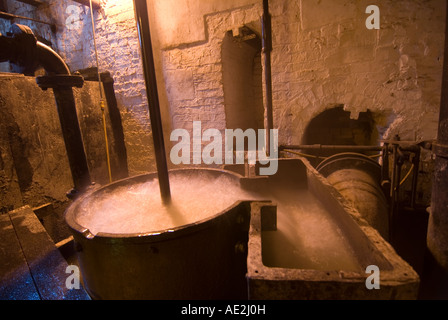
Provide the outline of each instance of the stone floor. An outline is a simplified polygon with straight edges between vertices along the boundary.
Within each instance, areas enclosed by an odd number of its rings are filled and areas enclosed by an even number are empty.
[[[29,205],[21,208],[0,215],[0,300],[86,300],[90,299],[82,287],[78,289],[67,289],[66,281],[70,274],[66,273],[68,265],[67,261],[63,256]]]
[[[81,300],[90,299],[84,290],[68,290],[65,285],[68,274],[65,272],[68,265],[77,263],[72,251],[72,242],[69,238],[64,245],[56,244],[30,207],[26,206],[8,213],[0,214],[0,300],[43,300],[56,299]],[[441,282],[436,273],[428,267],[428,254],[426,248],[426,232],[428,220],[428,214],[425,208],[410,209],[402,208],[397,212],[393,227],[394,231],[390,242],[399,255],[410,264],[419,275],[421,279],[419,298],[423,300],[448,299],[448,288],[438,286]]]

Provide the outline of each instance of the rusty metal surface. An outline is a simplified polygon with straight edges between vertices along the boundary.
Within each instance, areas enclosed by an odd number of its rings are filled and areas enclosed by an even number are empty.
[[[79,261],[86,291],[95,299],[247,299],[245,273],[246,258],[245,251],[238,251],[238,244],[246,244],[249,220],[249,210],[247,204],[238,202],[222,212],[218,212],[209,218],[184,226],[151,232],[134,234],[117,234],[99,233],[94,236],[87,229],[76,222],[76,217],[79,206],[83,201],[104,192],[113,194],[113,190],[122,186],[155,179],[156,173],[121,180],[95,190],[80,197],[68,208],[65,218],[73,233]],[[193,175],[205,170],[213,176],[226,175],[239,180],[239,175],[220,170],[206,169],[178,169],[177,172]]]

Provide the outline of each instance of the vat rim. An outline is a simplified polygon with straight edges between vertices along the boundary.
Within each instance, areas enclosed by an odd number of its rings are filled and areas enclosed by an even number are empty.
[[[83,226],[76,221],[76,212],[80,205],[87,199],[97,193],[102,192],[113,186],[120,186],[126,183],[135,183],[141,181],[149,181],[148,177],[152,179],[157,178],[157,172],[151,172],[118,180],[91,190],[80,196],[72,203],[67,208],[64,213],[64,220],[73,233],[90,240],[95,239],[106,241],[114,240],[129,241],[140,241],[147,242],[150,237],[152,242],[164,241],[171,238],[189,234],[207,228],[210,223],[214,223],[218,219],[244,203],[251,202],[257,200],[238,200],[228,207],[217,213],[197,221],[179,226],[160,230],[154,230],[146,232],[126,233],[114,233],[100,232],[93,234],[87,227]],[[221,169],[192,167],[192,168],[169,169],[169,173],[202,171],[231,176],[239,182],[243,176],[235,172]]]

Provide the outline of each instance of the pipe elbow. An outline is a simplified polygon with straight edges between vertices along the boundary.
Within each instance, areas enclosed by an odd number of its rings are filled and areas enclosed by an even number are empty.
[[[13,54],[13,50],[12,41],[11,39],[5,36],[0,33],[0,62],[4,62],[8,61]]]
[[[48,46],[38,41],[37,44],[37,53],[38,65],[44,69],[47,74],[62,74],[69,75],[70,73],[69,68],[62,58],[52,49]]]
[[[14,72],[21,73],[26,75],[33,76],[36,70],[41,66],[49,76],[57,74],[64,75],[70,75],[70,71],[67,65],[61,57],[50,47],[38,41],[29,27],[17,24],[14,24],[6,36],[0,34],[0,62],[9,61]]]

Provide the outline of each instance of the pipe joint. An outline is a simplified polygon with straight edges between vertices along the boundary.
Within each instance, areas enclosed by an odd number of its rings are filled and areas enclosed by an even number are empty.
[[[0,35],[0,62],[7,61],[11,62],[12,71],[16,73],[21,73],[30,76],[34,76],[35,71],[41,66],[47,74],[70,74],[70,70],[63,60],[53,49],[38,41],[31,29],[26,26],[18,24],[13,24],[6,35]]]
[[[18,73],[22,73],[26,75],[32,75],[38,66],[36,58],[37,52],[37,39],[30,28],[24,25],[17,24],[13,24],[7,33],[7,36],[10,40],[11,47],[9,53],[8,60],[10,61],[13,71]]]

